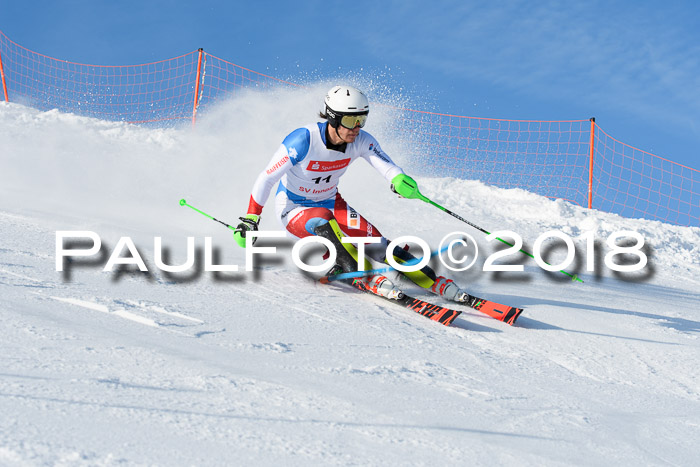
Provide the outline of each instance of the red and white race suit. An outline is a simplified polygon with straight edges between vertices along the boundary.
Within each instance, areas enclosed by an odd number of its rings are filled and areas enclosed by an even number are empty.
[[[338,182],[351,163],[358,159],[364,159],[388,181],[403,172],[382,150],[376,139],[362,129],[354,142],[336,147],[326,145],[326,131],[328,122],[309,125],[295,130],[286,137],[266,167],[257,178],[252,190],[248,213],[259,215],[274,185],[279,182],[275,198],[276,215],[290,235],[298,238],[314,235],[314,228],[334,217],[346,235],[359,237],[366,236],[382,237],[378,230],[344,201],[337,189]]]

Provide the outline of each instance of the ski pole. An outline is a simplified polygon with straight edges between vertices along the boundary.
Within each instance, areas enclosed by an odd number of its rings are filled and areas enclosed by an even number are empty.
[[[232,225],[227,224],[224,222],[219,220],[188,204],[185,199],[181,199],[179,202],[180,206],[186,206],[203,215],[225,226],[230,229],[235,231],[235,227],[230,226]]]
[[[465,219],[459,215],[431,200],[420,193],[417,186],[409,186],[413,191],[407,196],[403,196],[409,199],[419,199],[434,206],[452,216],[478,230],[487,235],[490,235],[491,233],[475,224]],[[571,278],[573,281],[584,282],[578,276],[563,270],[558,271]],[[498,237],[496,237],[497,240],[511,247],[515,246],[509,242]],[[530,253],[522,249],[519,249],[520,252],[534,259],[534,256]],[[545,264],[550,265],[546,261]]]

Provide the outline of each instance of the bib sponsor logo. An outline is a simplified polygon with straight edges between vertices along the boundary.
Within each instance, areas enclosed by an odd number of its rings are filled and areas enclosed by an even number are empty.
[[[348,166],[351,160],[350,158],[340,160],[336,161],[310,161],[307,167],[307,171],[322,172],[338,170],[344,168]]]
[[[389,160],[383,152],[377,147],[372,148],[372,144],[370,147],[370,148],[374,154],[386,162],[389,162]]]
[[[359,217],[357,212],[351,209],[349,209],[347,213],[347,224],[348,228],[352,229],[356,229],[360,227]]]

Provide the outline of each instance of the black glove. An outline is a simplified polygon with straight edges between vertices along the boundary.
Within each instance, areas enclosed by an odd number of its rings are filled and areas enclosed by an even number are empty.
[[[234,238],[237,243],[240,247],[245,248],[246,246],[246,233],[251,230],[257,231],[260,220],[260,216],[252,214],[248,214],[244,217],[239,218],[242,222],[238,224],[234,232]],[[257,237],[252,239],[252,245],[257,241]]]

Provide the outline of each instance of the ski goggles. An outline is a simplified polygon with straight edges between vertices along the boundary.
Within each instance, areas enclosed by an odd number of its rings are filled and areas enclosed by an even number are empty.
[[[359,124],[360,128],[364,127],[368,116],[368,114],[359,114],[343,115],[340,119],[340,124],[344,127],[351,130],[355,128]]]

